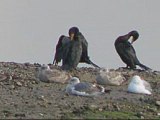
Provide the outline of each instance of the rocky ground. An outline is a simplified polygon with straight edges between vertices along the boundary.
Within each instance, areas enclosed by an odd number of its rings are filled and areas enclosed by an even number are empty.
[[[0,119],[32,119],[45,119],[49,118],[58,119],[75,118],[79,119],[90,118],[104,119],[109,118],[109,119],[114,118],[130,119],[135,118],[147,119],[152,118],[160,118],[160,73],[155,71],[153,72],[148,72],[140,70],[117,69],[116,71],[121,71],[123,75],[127,80],[120,86],[105,86],[106,89],[111,91],[101,96],[95,97],[84,97],[68,95],[64,92],[66,84],[51,83],[45,83],[38,80],[35,75],[40,64],[35,64],[23,63],[25,64],[10,62],[1,62],[0,65]],[[129,81],[130,77],[137,74],[142,77],[150,83],[153,90],[152,95],[147,95],[128,93],[127,88]],[[90,68],[79,68],[74,71],[70,71],[70,75],[79,77],[81,81],[87,81],[93,83],[99,71],[98,69]],[[60,69],[52,65],[52,69]]]

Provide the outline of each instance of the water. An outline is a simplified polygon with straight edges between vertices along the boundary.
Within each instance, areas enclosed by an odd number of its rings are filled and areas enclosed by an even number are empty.
[[[144,0],[139,1],[139,0],[130,1],[126,0],[116,1],[118,0],[104,0],[98,1],[94,0],[76,0],[78,1],[70,0],[65,1],[59,0],[14,0],[0,0],[0,42],[1,40],[0,49],[0,61],[11,61],[23,63],[28,62],[32,63],[37,62],[43,64],[52,63],[54,55],[55,49],[58,39],[61,34],[68,35],[68,29],[73,26],[77,26],[86,38],[89,44],[89,55],[92,61],[93,61],[98,65],[102,67],[113,68],[117,68],[125,65],[121,60],[115,50],[114,46],[114,42],[117,37],[125,34],[132,30],[137,30],[140,35],[139,39],[134,43],[134,47],[137,53],[139,60],[144,64],[156,70],[160,70],[160,66],[159,62],[160,58],[159,52],[160,50],[159,43],[160,33],[159,35],[160,27],[159,0],[150,1]],[[90,66],[85,64],[81,64],[78,66]]]

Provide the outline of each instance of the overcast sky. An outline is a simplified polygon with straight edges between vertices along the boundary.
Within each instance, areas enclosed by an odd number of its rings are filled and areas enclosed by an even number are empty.
[[[118,36],[126,34],[132,30],[137,30],[140,35],[139,39],[134,43],[134,48],[136,49],[137,55],[140,61],[146,65],[156,70],[160,70],[160,46],[160,13],[159,15],[160,7],[160,0],[0,0],[0,61],[11,62],[18,62],[22,63],[27,62],[33,63],[36,62],[43,64],[52,63],[55,51],[55,49],[58,39],[61,34],[68,35],[68,29],[73,26],[77,26],[86,38],[89,44],[89,55],[91,59],[97,64],[102,67],[113,68],[117,68],[125,65],[121,60],[115,50],[114,45],[114,41]],[[84,66],[85,64],[80,65]]]

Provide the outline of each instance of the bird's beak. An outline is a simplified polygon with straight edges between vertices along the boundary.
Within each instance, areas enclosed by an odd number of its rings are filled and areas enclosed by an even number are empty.
[[[132,37],[131,43],[132,45],[135,40],[134,37]]]
[[[71,33],[70,35],[70,39],[73,40],[74,38],[74,33]]]

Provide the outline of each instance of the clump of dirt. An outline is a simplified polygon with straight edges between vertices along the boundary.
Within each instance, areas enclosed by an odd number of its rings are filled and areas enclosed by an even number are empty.
[[[75,96],[69,95],[64,92],[65,90],[66,84],[51,83],[47,83],[39,81],[36,77],[37,69],[40,65],[36,63],[34,64],[27,63],[1,62],[0,65],[0,113],[0,118],[3,119],[40,119],[50,119],[48,118],[56,119],[60,119],[75,118],[80,119],[95,118],[99,119],[114,118],[122,118],[120,119],[129,118],[148,118],[160,118],[160,72],[156,71],[148,72],[140,70],[118,69],[111,69],[111,71],[120,71],[127,80],[127,81],[120,86],[105,86],[106,89],[111,91],[101,96],[95,97],[85,97]],[[148,95],[128,93],[127,90],[129,79],[134,75],[138,75],[142,77],[151,84],[151,86],[153,89],[152,95]],[[99,70],[94,68],[83,68],[78,68],[73,71],[68,71],[71,75],[79,77],[81,81],[86,81],[91,83],[95,82],[96,77],[99,73]],[[50,64],[51,69],[59,69],[61,68]]]

